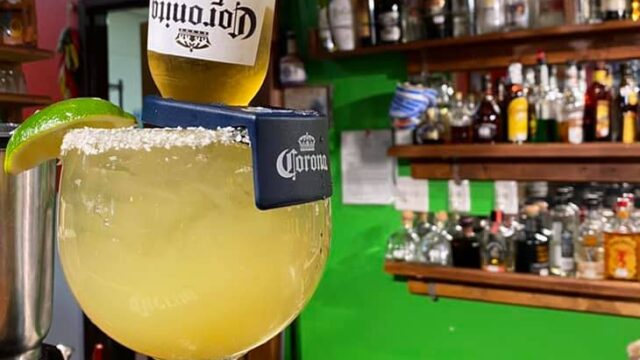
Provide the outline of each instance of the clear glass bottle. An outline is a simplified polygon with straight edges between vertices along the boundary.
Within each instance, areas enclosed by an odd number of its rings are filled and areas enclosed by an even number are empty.
[[[287,40],[286,44],[287,50],[287,54],[280,59],[279,68],[280,66],[280,83],[283,85],[298,85],[303,84],[307,81],[307,76],[304,63],[298,54],[295,36],[295,32],[287,32]]]
[[[587,210],[584,222],[579,226],[579,235],[575,244],[576,277],[580,278],[597,280],[604,279],[604,246],[603,233],[604,219],[602,215],[601,202],[600,198],[595,195],[587,195],[585,199]]]
[[[555,205],[551,211],[552,232],[552,236],[550,244],[550,270],[552,274],[564,277],[573,276],[575,268],[574,255],[574,244],[578,236],[579,214],[570,202],[570,193],[568,188],[559,188],[556,195],[556,201]]]
[[[582,120],[584,113],[584,96],[579,87],[579,71],[575,62],[570,62],[566,64],[565,77],[565,82],[561,118],[559,121],[559,133],[561,141],[566,143],[579,144],[583,142],[583,129]]]
[[[332,52],[336,50],[336,46],[334,41],[333,36],[329,22],[329,0],[318,0],[318,34],[322,47],[328,52]]]
[[[505,272],[507,269],[507,263],[508,257],[507,253],[508,249],[506,240],[501,230],[503,219],[503,212],[499,210],[491,212],[491,223],[483,245],[482,258],[482,269],[491,272]]]
[[[486,74],[483,79],[484,95],[477,108],[473,118],[473,141],[479,143],[494,143],[502,141],[502,116],[500,107],[496,101],[493,92],[493,88],[490,74]]]
[[[605,225],[604,237],[605,257],[605,278],[623,280],[637,280],[638,274],[638,231],[630,218],[630,205],[628,200],[624,198],[618,198],[616,206],[616,216],[610,223]]]
[[[467,105],[464,100],[462,92],[456,92],[451,106],[450,117],[451,143],[471,143],[473,131],[472,126],[472,119],[471,115],[467,110]]]
[[[403,0],[402,5],[401,21],[402,27],[402,42],[410,42],[420,40],[426,38],[425,18],[423,2],[420,0]],[[365,0],[371,3],[376,0]]]
[[[446,231],[448,216],[446,212],[441,211],[435,214],[435,223],[432,231],[428,234],[420,241],[419,250],[419,261],[429,264],[434,265],[450,266],[452,262],[451,257],[451,235]]]
[[[460,225],[463,231],[457,236],[455,236],[451,242],[452,256],[453,266],[457,267],[479,269],[481,268],[481,247],[480,240],[474,230],[474,221],[472,217],[465,216],[460,219]]]
[[[526,29],[530,27],[530,11],[529,9],[530,5],[529,0],[506,0],[506,9],[505,13],[506,21],[506,30],[510,31]]]
[[[376,11],[375,7],[376,3],[374,0],[356,0],[356,17],[358,41],[359,46],[371,46],[377,44],[377,28],[375,16]]]
[[[537,124],[535,142],[554,142],[558,137],[558,118],[561,112],[562,104],[562,97],[558,90],[555,71],[556,67],[547,65],[543,54],[539,61],[540,95],[539,102],[537,106]]]
[[[331,30],[333,40],[337,46],[337,49],[341,51],[349,51],[355,49],[356,42],[355,19],[352,3],[350,0],[330,0],[328,7],[328,18]]]
[[[476,3],[476,32],[478,35],[502,31],[505,25],[506,20],[505,13],[505,0],[478,0]]]
[[[518,221],[518,214],[505,214],[503,220],[500,230],[501,235],[505,242],[506,246],[506,255],[505,264],[507,272],[514,272],[515,268],[515,264],[516,242],[523,238],[524,233],[522,225]]]
[[[423,120],[416,128],[414,132],[414,143],[419,145],[428,144],[434,144],[443,143],[445,131],[444,124],[440,118],[438,109],[434,107],[430,107],[425,112]]]
[[[550,27],[563,25],[565,22],[564,0],[533,0],[533,26],[537,28]]]
[[[531,204],[524,207],[524,236],[516,241],[515,262],[515,271],[519,273],[531,273],[544,276],[549,275],[549,238],[542,229],[542,220],[540,216],[540,209],[538,205]]]
[[[382,0],[379,6],[375,7],[378,9],[377,21],[378,25],[378,40],[382,43],[399,43],[402,39],[401,8],[401,4],[400,0]]]
[[[429,214],[425,212],[419,213],[414,226],[415,231],[421,240],[429,233],[433,230],[433,225],[429,221]]]
[[[456,37],[471,35],[475,35],[475,8],[474,10],[475,1],[465,0],[452,0],[451,12],[453,29],[453,36]]]
[[[418,254],[418,246],[420,242],[420,239],[414,229],[413,225],[414,217],[414,213],[410,211],[406,211],[402,213],[402,221],[403,227],[394,233],[388,238],[386,256],[385,256],[387,260],[403,261],[416,261]]]

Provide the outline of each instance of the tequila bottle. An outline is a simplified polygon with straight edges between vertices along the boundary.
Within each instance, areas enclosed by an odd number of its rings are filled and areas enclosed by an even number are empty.
[[[436,221],[432,231],[421,240],[419,248],[420,261],[428,264],[437,265],[450,266],[452,261],[451,258],[451,235],[446,231],[448,216],[446,212],[438,212],[436,215]]]
[[[402,213],[402,219],[403,227],[391,235],[388,240],[387,245],[386,260],[404,261],[415,261],[417,254],[417,247],[420,241],[418,236],[413,227],[414,216],[413,212],[406,211]]]

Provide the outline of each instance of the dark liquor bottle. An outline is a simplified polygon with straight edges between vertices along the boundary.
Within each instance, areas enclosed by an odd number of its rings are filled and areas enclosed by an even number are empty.
[[[453,27],[451,13],[451,0],[426,0],[425,5],[427,15],[426,20],[427,38],[431,39],[451,37],[453,34]]]
[[[549,275],[549,236],[542,231],[542,220],[540,217],[540,208],[536,205],[527,205],[524,210],[526,216],[524,222],[524,236],[516,241],[516,248],[515,271],[519,273],[531,273],[541,275]]]
[[[633,143],[637,140],[638,109],[638,97],[640,89],[639,88],[635,78],[635,66],[631,63],[623,64],[622,72],[623,76],[618,95],[618,105],[620,110],[618,115],[619,127],[621,130],[621,141],[628,144]]]
[[[378,32],[378,40],[382,43],[397,43],[401,41],[402,37],[401,14],[401,4],[400,0],[382,0],[379,6],[375,6],[378,10],[377,18]]]
[[[557,128],[557,121],[561,108],[562,100],[556,86],[552,86],[552,78],[555,79],[555,74],[549,75],[552,70],[546,62],[546,56],[544,52],[539,52],[537,56],[537,67],[540,91],[536,106],[536,130],[533,142],[552,142],[556,140]]]
[[[450,113],[450,120],[451,142],[454,143],[471,143],[473,131],[472,126],[472,114],[468,111],[469,107],[464,100],[461,92],[455,92],[454,99]]]
[[[604,20],[619,20],[624,19],[628,17],[627,4],[627,0],[602,0],[602,7],[604,18]]]
[[[356,17],[357,33],[360,46],[371,46],[377,44],[377,36],[375,16],[375,0],[357,0]]]
[[[484,95],[473,117],[473,138],[474,142],[483,143],[492,143],[499,142],[502,138],[502,118],[500,108],[493,94],[493,89],[490,74],[486,74],[483,79],[483,87]]]
[[[494,272],[505,272],[507,265],[507,245],[506,240],[501,230],[503,216],[503,212],[499,210],[491,212],[491,224],[485,245],[483,247],[482,267],[485,271]]]
[[[609,141],[611,137],[611,105],[612,101],[610,92],[606,85],[607,81],[607,72],[604,63],[599,63],[593,74],[593,82],[587,89],[585,96],[585,107],[583,119],[583,134],[585,142],[602,141]]]
[[[444,142],[445,129],[444,125],[439,118],[439,112],[437,108],[433,107],[426,110],[424,119],[416,128],[414,134],[414,143],[419,145],[426,144],[436,144]]]
[[[523,85],[522,63],[512,63],[509,67],[509,80],[508,91],[506,101],[507,133],[508,134],[507,141],[514,143],[522,143],[528,140],[528,112],[529,108]]]
[[[424,39],[426,35],[425,16],[423,2],[422,0],[403,0],[402,5],[401,17],[402,31],[402,42],[410,42]]]
[[[481,251],[480,241],[474,230],[473,218],[469,217],[461,217],[460,224],[462,229],[461,233],[455,236],[451,242],[453,266],[458,267],[480,269],[481,267]]]

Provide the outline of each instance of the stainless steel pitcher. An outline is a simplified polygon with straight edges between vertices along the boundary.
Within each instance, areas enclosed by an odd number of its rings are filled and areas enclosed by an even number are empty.
[[[0,360],[26,360],[39,359],[41,343],[49,330],[51,322],[53,277],[54,222],[56,168],[54,160],[15,176],[9,175],[0,169]],[[4,162],[6,143],[16,126],[11,124],[0,124],[0,165]]]

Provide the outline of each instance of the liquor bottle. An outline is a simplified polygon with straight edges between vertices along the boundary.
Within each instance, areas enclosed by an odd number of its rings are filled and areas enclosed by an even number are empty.
[[[416,261],[418,254],[418,246],[420,242],[420,239],[414,229],[413,225],[414,217],[414,213],[410,211],[404,211],[402,214],[402,221],[403,227],[394,233],[388,238],[387,244],[386,259],[388,260],[403,261]]]
[[[438,109],[435,107],[431,107],[426,110],[423,120],[416,128],[414,132],[414,143],[418,145],[429,144],[436,144],[443,143],[445,131],[444,125],[440,118]]]
[[[613,279],[628,280],[636,280],[638,273],[637,269],[638,257],[638,233],[636,228],[631,221],[629,217],[629,203],[627,199],[622,198],[618,198],[616,206],[616,217],[611,223],[606,225],[604,233],[605,261],[605,277]]]
[[[517,240],[518,241],[522,240],[524,234],[522,225],[518,221],[518,214],[504,214],[502,225],[500,227],[500,233],[506,244],[506,253],[505,266],[507,272],[513,272],[515,269],[515,257]]]
[[[451,256],[451,235],[446,231],[448,217],[447,212],[442,211],[435,214],[435,224],[431,232],[426,235],[421,241],[419,247],[419,261],[429,264],[436,265],[450,266],[452,261]]]
[[[602,0],[602,8],[605,21],[614,20],[619,20],[627,18],[627,0]]]
[[[453,27],[451,15],[451,0],[426,0],[425,5],[427,14],[426,18],[427,38],[432,39],[452,37],[453,33]]]
[[[517,30],[526,29],[530,27],[530,21],[529,0],[506,0],[506,30],[509,31]]]
[[[440,136],[441,141],[447,143],[451,142],[451,114],[450,107],[452,103],[452,98],[454,94],[453,87],[445,80],[443,80],[438,88],[438,94],[436,98],[436,103],[438,110],[437,116],[439,129],[441,129]]]
[[[632,0],[631,3],[631,12],[630,10],[631,15],[631,19],[634,21],[639,21],[640,19],[640,0]]]
[[[604,258],[603,227],[604,225],[601,206],[601,199],[596,195],[592,194],[585,197],[587,211],[584,222],[580,226],[578,232],[579,234],[575,244],[576,277],[579,278],[599,280],[604,278]]]
[[[522,63],[512,63],[509,67],[508,71],[509,75],[509,84],[508,93],[506,99],[507,135],[508,133],[507,141],[514,143],[522,143],[528,141],[528,118],[529,106],[524,89],[523,84]]]
[[[540,217],[540,208],[536,205],[532,204],[525,206],[524,211],[525,215],[524,220],[524,232],[523,237],[516,242],[516,246],[515,271],[519,273],[531,273],[546,276],[549,272],[549,238],[542,230],[542,220]]]
[[[536,74],[534,68],[527,68],[525,72],[525,92],[528,104],[528,139],[531,141],[535,141],[537,130],[537,111],[536,107],[539,101],[539,87],[536,81]]]
[[[565,82],[561,118],[559,121],[559,133],[561,141],[566,143],[579,144],[583,142],[583,127],[582,120],[584,112],[584,97],[579,88],[579,73],[578,68],[575,62],[570,62],[566,64]]]
[[[555,205],[550,214],[552,223],[552,236],[550,244],[550,269],[552,274],[565,277],[573,275],[575,269],[574,256],[574,243],[578,234],[579,218],[579,214],[574,206],[571,206],[570,201],[571,192],[567,187],[557,189]]]
[[[611,121],[610,117],[611,111],[611,92],[606,88],[607,72],[603,63],[599,63],[593,74],[593,82],[588,88],[585,95],[585,107],[583,119],[583,134],[585,142],[602,141],[609,141],[611,137]]]
[[[489,33],[502,31],[505,25],[506,18],[505,17],[505,0],[478,0],[476,3],[476,33],[480,35]]]
[[[429,221],[428,217],[429,219],[428,213],[424,212],[420,212],[422,213],[419,213],[414,226],[414,229],[420,239],[422,239],[429,233],[433,230],[433,226]]]
[[[471,143],[472,141],[473,130],[472,125],[472,114],[468,112],[468,107],[464,100],[461,92],[456,92],[454,96],[454,100],[450,110],[451,115],[450,117],[451,121],[450,125],[451,135],[451,143]]]
[[[286,37],[287,54],[281,58],[279,66],[280,70],[280,83],[283,85],[299,85],[305,83],[307,79],[307,76],[303,61],[301,59],[298,55],[295,36],[295,33],[291,32],[287,32]]]
[[[623,78],[619,89],[617,102],[619,108],[618,115],[619,129],[621,129],[621,138],[622,142],[628,144],[636,142],[637,138],[638,110],[638,97],[640,89],[636,81],[635,76],[634,67],[631,63],[623,64],[622,70]]]
[[[377,36],[375,15],[376,13],[375,0],[357,0],[356,17],[358,41],[360,46],[371,46],[377,44]]]
[[[406,43],[423,39],[426,37],[426,28],[424,18],[425,18],[423,1],[419,0],[403,0],[401,8],[402,41]],[[367,0],[371,2],[375,0]]]
[[[459,235],[454,237],[451,243],[453,266],[456,267],[481,269],[481,256],[480,241],[474,230],[474,225],[473,218],[465,216],[460,219],[460,224],[462,231]]]
[[[539,28],[546,27],[559,26],[565,24],[565,19],[564,0],[537,0],[533,1],[533,26]]]
[[[378,40],[382,43],[397,43],[401,41],[402,37],[401,16],[401,4],[399,0],[382,0],[377,17],[377,20],[379,32]]]
[[[503,212],[499,210],[494,210],[491,215],[491,223],[482,252],[482,267],[485,271],[494,272],[505,272],[507,268],[507,252],[508,250],[506,240],[501,231],[503,216]]]
[[[336,50],[336,46],[333,37],[329,23],[329,0],[318,0],[318,34],[322,47],[328,52],[332,52]]]
[[[330,0],[329,5],[329,22],[333,38],[339,51],[347,51],[354,50],[356,42],[355,25],[354,13],[351,0]]]
[[[502,120],[500,108],[494,97],[492,88],[491,77],[489,74],[485,74],[483,81],[484,95],[477,108],[473,118],[473,138],[474,142],[483,143],[492,143],[499,142],[502,138]]]
[[[456,37],[471,35],[475,35],[475,1],[465,0],[452,0],[451,12],[453,31],[453,36]]]
[[[536,117],[537,121],[534,142],[552,142],[556,140],[557,136],[557,121],[560,110],[561,102],[561,98],[557,90],[557,86],[551,87],[554,83],[551,79],[550,73],[555,67],[549,67],[546,62],[546,55],[542,52],[538,52],[538,74],[540,82],[540,92],[536,109]]]

